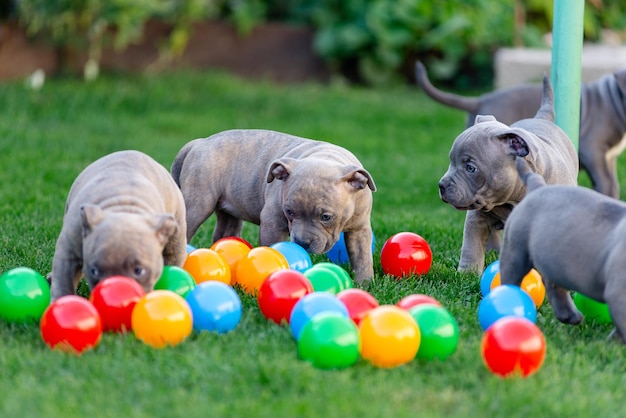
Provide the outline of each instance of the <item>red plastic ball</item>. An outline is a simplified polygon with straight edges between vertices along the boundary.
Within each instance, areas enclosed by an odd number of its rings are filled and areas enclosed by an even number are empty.
[[[356,325],[358,326],[363,318],[373,309],[379,306],[379,303],[376,298],[366,291],[358,288],[349,288],[341,291],[335,296],[344,303],[348,311],[349,316]]]
[[[89,299],[98,311],[101,318],[103,331],[123,333],[131,330],[131,322],[132,312],[135,305],[145,294],[144,290],[138,282],[128,277],[122,276],[114,276],[106,279],[97,284],[91,293]]]
[[[279,270],[270,274],[266,280],[262,283],[259,291],[258,302],[260,310],[267,319],[279,324],[284,322],[289,323],[291,312],[295,304],[304,296],[314,291],[311,283],[304,274],[296,270],[287,269],[289,270]]]
[[[40,323],[40,330],[43,340],[50,348],[79,354],[86,350],[93,348],[99,343],[102,335],[102,326],[100,316],[93,304],[83,297],[72,295],[68,295],[60,298],[51,303],[43,314]]]
[[[396,303],[396,307],[397,306],[408,311],[412,308],[419,305],[425,304],[429,304],[438,306],[442,306],[440,302],[434,298],[427,295],[421,294],[411,294],[404,297]]]
[[[483,359],[488,369],[493,373],[502,377],[518,375],[525,377],[532,375],[541,367],[545,358],[546,350],[545,339],[540,329],[530,320],[520,317],[509,316],[500,319],[493,323],[485,332],[482,339],[481,348]]]
[[[394,235],[389,238],[382,247],[380,256],[382,268],[385,274],[391,275],[397,278],[401,278],[413,275],[422,275],[428,272],[432,263],[432,252],[429,245],[425,239],[417,234],[409,232],[402,232]]]

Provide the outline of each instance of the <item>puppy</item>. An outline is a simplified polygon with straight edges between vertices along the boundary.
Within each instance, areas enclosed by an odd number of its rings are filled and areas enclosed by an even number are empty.
[[[180,150],[171,168],[172,176],[181,189],[187,209],[187,238],[191,239],[201,224],[215,211],[218,222],[213,233],[214,241],[227,236],[240,236],[244,220],[260,225],[260,244],[266,246],[289,239],[313,254],[324,253],[331,249],[343,231],[350,262],[357,281],[362,283],[373,278],[372,235],[370,220],[373,193],[376,189],[374,181],[355,156],[344,148],[324,142],[307,139],[267,130],[228,130],[207,138],[192,140]]]
[[[577,185],[578,159],[575,149],[567,135],[554,123],[553,95],[549,79],[544,77],[544,91],[542,105],[534,118],[519,121],[510,126],[499,122],[492,116],[477,116],[475,124],[464,131],[455,139],[450,152],[450,166],[438,184],[441,199],[457,209],[467,211],[460,262],[458,268],[462,271],[473,271],[480,274],[484,267],[485,252],[489,241],[494,248],[499,248],[499,233],[514,206],[522,200],[526,193],[526,189],[515,169],[515,157],[524,156],[534,171],[543,175],[548,183]]]
[[[581,166],[588,174],[596,191],[619,199],[619,185],[616,169],[617,158],[626,146],[626,68],[589,83],[583,83],[581,87],[581,104],[579,146],[578,152]],[[466,128],[473,124],[477,115],[482,114],[492,115],[499,121],[506,124],[511,124],[519,120],[532,117],[540,106],[543,87],[539,84],[527,84],[494,91],[478,97],[465,97],[441,91],[435,88],[428,79],[426,69],[419,61],[416,65],[416,80],[427,95],[442,104],[468,112]]]
[[[186,231],[184,202],[180,191],[165,168],[148,156],[138,151],[119,151],[101,158],[90,165],[78,176],[72,185],[67,199],[62,229],[57,241],[50,276],[52,300],[75,292],[80,279],[84,276],[88,285],[92,289],[102,280],[110,276],[121,275],[135,279],[146,292],[152,290],[162,271],[164,264],[182,266],[186,256]]]
[[[523,158],[517,158],[517,170],[527,187],[528,195],[511,213],[504,230],[504,237],[500,260],[501,284],[513,284],[519,286],[523,278],[533,267],[541,273],[550,303],[557,318],[566,324],[578,324],[584,319],[573,303],[568,290],[573,290],[601,302],[607,303],[618,335],[624,343],[626,335],[626,242],[626,203],[583,187],[555,185],[548,186],[540,175],[534,173]]]

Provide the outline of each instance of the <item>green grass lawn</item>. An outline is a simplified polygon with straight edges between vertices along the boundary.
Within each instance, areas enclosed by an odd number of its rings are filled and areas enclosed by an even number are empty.
[[[372,174],[379,190],[375,193],[372,223],[377,242],[375,258],[376,278],[368,290],[383,304],[393,304],[410,293],[426,293],[438,299],[456,318],[461,332],[457,352],[445,361],[417,361],[392,369],[377,369],[361,359],[354,367],[339,371],[321,371],[299,359],[289,331],[265,320],[252,298],[245,298],[241,324],[229,334],[197,333],[176,347],[157,350],[140,343],[133,335],[105,335],[96,349],[77,356],[49,350],[40,338],[37,325],[0,325],[0,417],[333,417],[593,416],[600,417],[623,416],[623,389],[626,384],[626,353],[622,345],[605,340],[612,327],[588,323],[575,327],[559,324],[546,302],[539,311],[537,321],[548,343],[544,366],[531,378],[502,379],[491,374],[483,364],[480,352],[482,332],[476,316],[480,296],[478,276],[456,272],[465,215],[438,200],[437,182],[447,167],[449,146],[463,128],[465,114],[436,105],[413,87],[379,91],[339,86],[325,87],[317,85],[280,86],[244,81],[220,74],[178,73],[160,76],[104,78],[88,85],[76,80],[50,80],[40,92],[29,91],[20,83],[0,85],[0,273],[18,266],[32,267],[45,275],[50,270],[55,241],[61,227],[65,197],[74,178],[87,164],[112,151],[135,148],[152,156],[168,168],[179,149],[190,140],[233,128],[265,128],[332,142],[350,149]],[[398,281],[383,276],[378,254],[385,239],[400,231],[414,231],[427,239],[435,255],[429,274]],[[213,222],[205,224],[191,242],[196,246],[209,246]],[[258,227],[246,224],[243,237],[258,245]],[[620,167],[621,179],[626,178],[626,167]],[[490,252],[488,263],[498,256]],[[583,174],[581,184],[589,184]]]

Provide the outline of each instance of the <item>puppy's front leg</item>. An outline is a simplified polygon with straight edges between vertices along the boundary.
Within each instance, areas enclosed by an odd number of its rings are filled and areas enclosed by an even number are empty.
[[[344,231],[344,238],[351,266],[355,273],[355,279],[359,284],[364,285],[374,277],[372,247],[372,231],[370,226],[365,228],[353,231]]]
[[[57,248],[54,255],[51,276],[51,302],[63,296],[68,295],[75,294],[79,282],[82,277],[82,265],[80,258],[73,256],[69,250]]]
[[[263,246],[269,246],[275,243],[289,240],[289,228],[288,223],[281,210],[279,211],[273,209],[266,206],[262,211],[260,217],[259,243]]]
[[[474,272],[480,275],[484,268],[486,245],[491,232],[491,228],[490,223],[486,216],[477,211],[467,211],[464,227],[463,240],[460,259],[458,269],[459,271]]]

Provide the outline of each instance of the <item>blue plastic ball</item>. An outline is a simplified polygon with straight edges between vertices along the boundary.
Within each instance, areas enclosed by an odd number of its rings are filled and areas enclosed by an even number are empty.
[[[291,313],[289,323],[292,336],[296,341],[299,340],[301,332],[305,325],[316,315],[322,312],[337,312],[348,317],[350,316],[344,303],[332,294],[327,292],[313,292],[302,297],[294,306]]]
[[[330,261],[336,264],[349,264],[350,262],[344,238],[344,232],[341,232],[339,239],[335,244],[326,254]],[[374,235],[372,231],[372,253],[376,252],[375,251],[375,247],[376,241]]]
[[[295,243],[287,241],[283,241],[271,245],[272,248],[280,252],[286,259],[289,265],[289,268],[303,273],[312,266],[312,261],[308,252],[301,246]]]
[[[234,289],[225,283],[217,281],[208,281],[200,283],[187,294],[186,300],[191,309],[193,317],[193,328],[197,331],[215,331],[221,334],[226,333],[232,330],[239,324],[242,314],[242,304],[238,295]]]
[[[483,330],[487,330],[489,326],[499,319],[508,316],[514,316],[526,318],[534,323],[536,320],[537,311],[534,303],[529,294],[517,286],[511,285],[501,285],[491,290],[491,292],[480,301],[478,309],[478,319]]]
[[[500,260],[496,260],[487,266],[484,271],[481,277],[480,282],[480,290],[483,297],[487,296],[491,290],[491,285],[495,276],[500,270]]]
[[[187,244],[186,247],[186,252],[189,253],[195,250],[197,248],[189,244]]]

